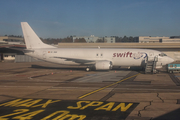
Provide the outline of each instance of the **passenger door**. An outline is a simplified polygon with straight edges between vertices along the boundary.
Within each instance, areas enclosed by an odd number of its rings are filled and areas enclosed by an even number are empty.
[[[148,59],[148,61],[153,60],[154,60],[154,56],[155,57],[153,52],[149,52]]]

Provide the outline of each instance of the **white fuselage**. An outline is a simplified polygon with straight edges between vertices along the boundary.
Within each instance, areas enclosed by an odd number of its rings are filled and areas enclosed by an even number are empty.
[[[80,59],[79,62],[81,59],[84,60],[100,61],[104,60],[111,61],[113,66],[142,66],[146,65],[144,63],[148,56],[148,59],[154,59],[155,56],[158,57],[157,67],[159,66],[165,65],[173,61],[172,58],[171,58],[167,56],[160,56],[158,55],[162,53],[160,52],[155,50],[145,49],[121,49],[103,48],[99,48],[101,49],[95,48],[42,48],[40,49],[34,49],[34,52],[25,53],[28,55],[45,61],[61,64],[72,65],[83,65],[94,64],[94,62],[90,62],[84,63],[71,61],[63,58]]]
[[[156,68],[158,68],[169,63],[173,62],[174,60],[163,53],[160,52],[155,50],[143,49],[120,49],[100,48],[101,47],[95,48],[57,48],[53,46],[49,45],[46,44],[42,42],[27,22],[21,22],[22,29],[26,45],[27,50],[24,50],[25,54],[46,61],[60,64],[71,65],[85,65],[87,66],[86,71],[89,71],[91,66],[91,68],[95,68],[95,70],[108,70],[112,69],[113,66],[140,66],[145,67],[146,63],[152,63],[150,62],[157,63],[152,65],[156,65]]]

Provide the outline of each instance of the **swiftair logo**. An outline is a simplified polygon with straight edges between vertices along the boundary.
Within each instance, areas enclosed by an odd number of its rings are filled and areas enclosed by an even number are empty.
[[[113,57],[128,57],[136,59],[145,58],[147,57],[147,53],[143,52],[134,53],[132,52],[125,52],[123,53],[113,53]]]

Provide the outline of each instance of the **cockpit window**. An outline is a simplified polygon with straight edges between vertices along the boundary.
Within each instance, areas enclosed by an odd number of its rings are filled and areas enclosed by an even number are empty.
[[[164,56],[168,56],[164,53],[160,53],[162,54],[159,54],[159,56],[163,57]]]

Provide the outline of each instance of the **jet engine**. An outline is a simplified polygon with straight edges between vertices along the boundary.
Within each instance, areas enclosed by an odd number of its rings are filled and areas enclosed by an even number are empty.
[[[112,69],[112,62],[110,61],[97,61],[94,66],[95,66],[95,70],[108,70]]]

